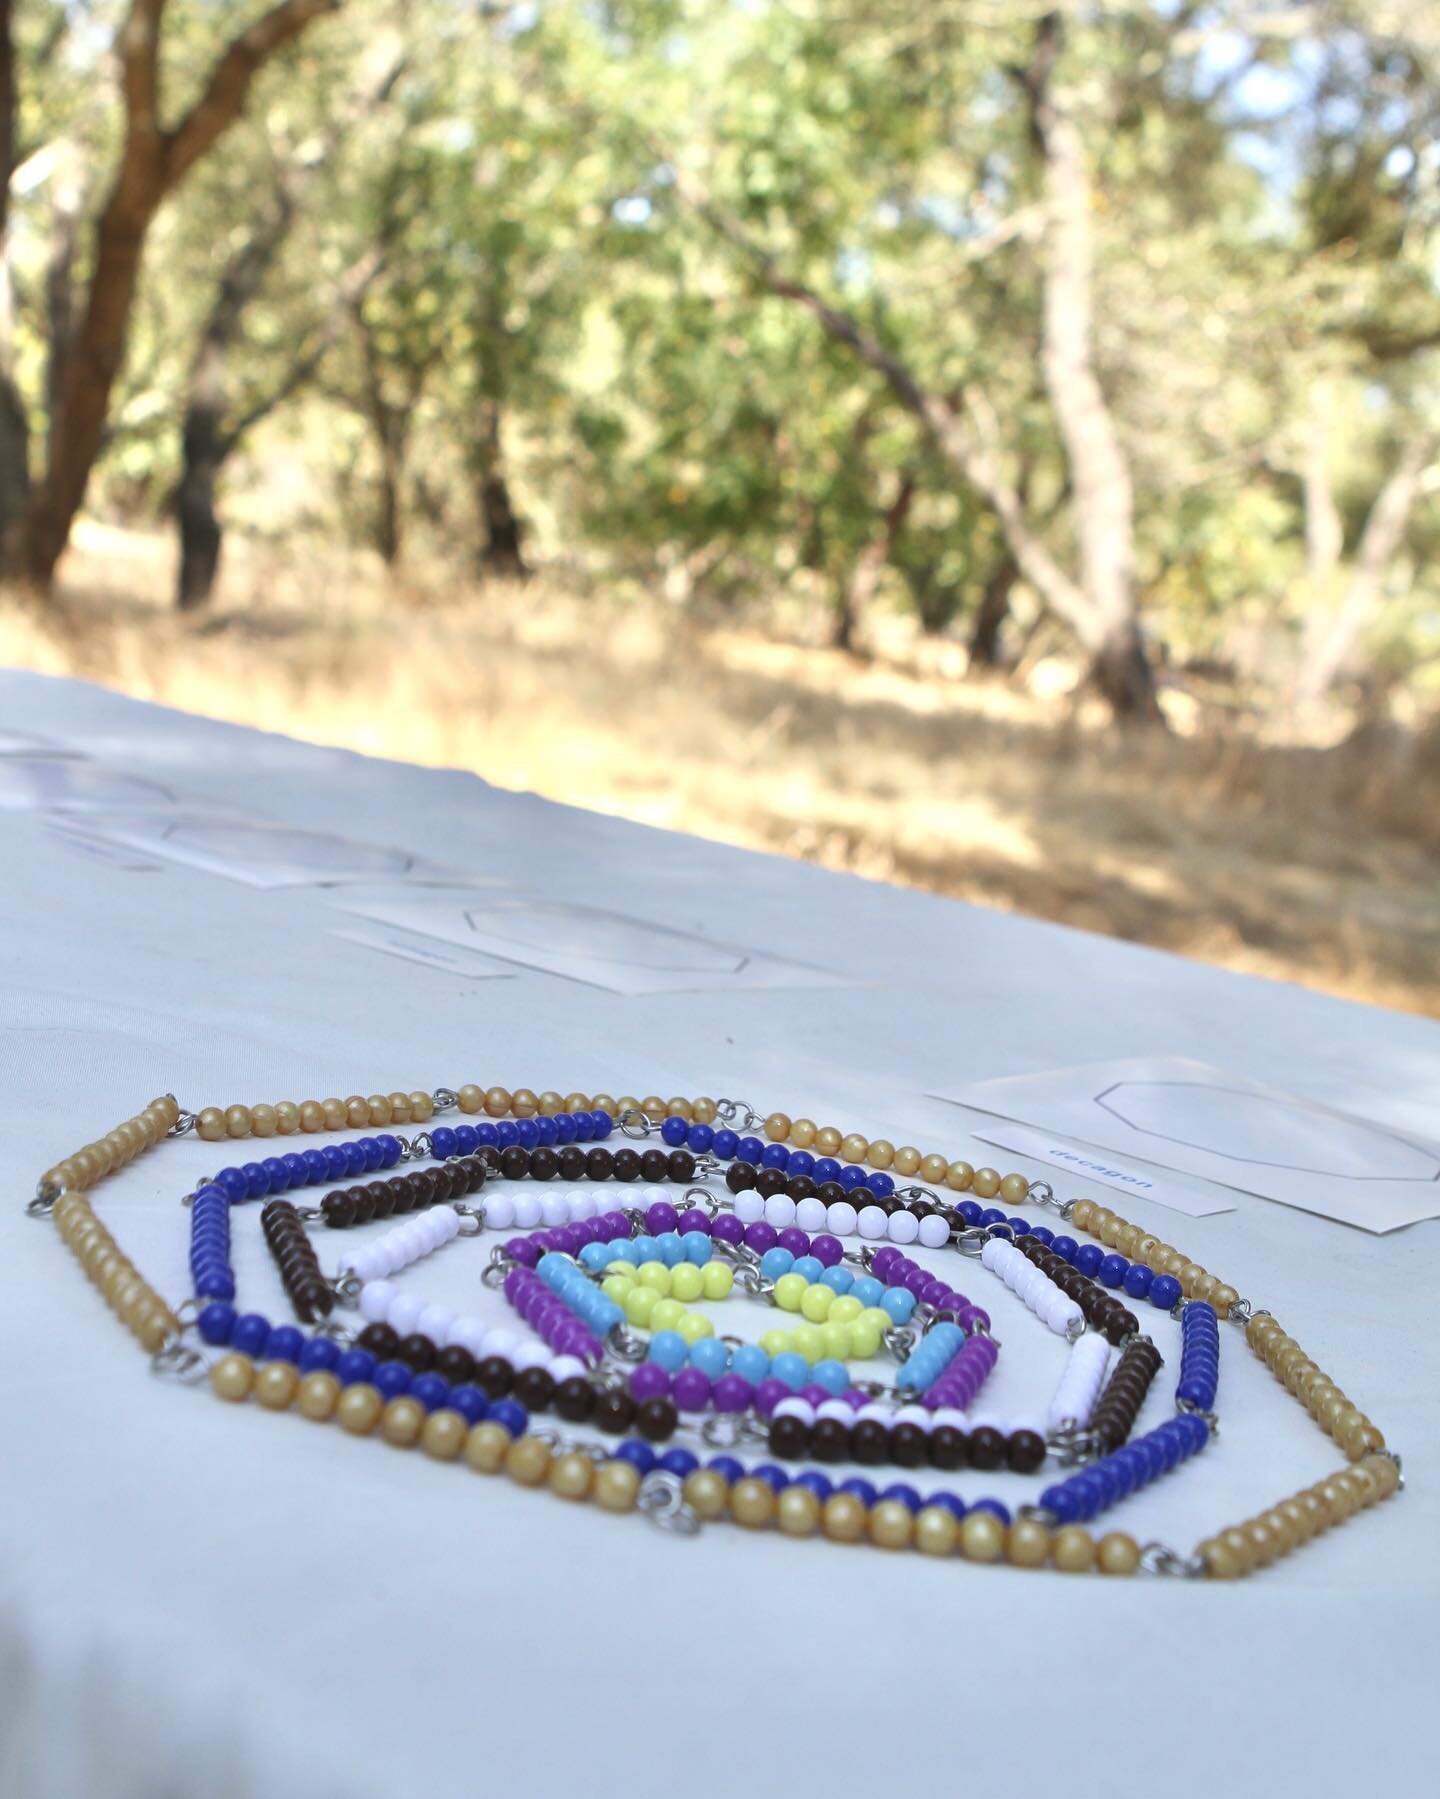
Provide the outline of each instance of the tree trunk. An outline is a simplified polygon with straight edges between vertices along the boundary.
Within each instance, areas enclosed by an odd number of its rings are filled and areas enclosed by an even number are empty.
[[[23,401],[13,377],[13,313],[7,247],[9,190],[14,161],[16,93],[11,0],[0,0],[0,571],[10,563],[14,532],[28,502],[30,487],[28,422]]]
[[[487,575],[522,580],[530,573],[522,548],[524,526],[513,504],[506,472],[502,438],[501,407],[494,398],[483,404],[475,448],[478,505],[483,536],[477,563],[482,578]]]
[[[379,432],[380,464],[378,507],[375,523],[375,546],[386,566],[393,568],[399,563],[402,551],[403,529],[403,487],[404,453],[395,431],[381,427]]]
[[[855,633],[877,591],[883,571],[889,563],[912,506],[915,490],[915,478],[907,471],[901,477],[894,497],[882,513],[879,528],[857,555],[847,580],[842,583],[833,642],[835,647],[848,651],[853,649]]]
[[[984,584],[980,603],[971,630],[968,649],[970,667],[994,668],[1000,666],[999,641],[1000,632],[1009,614],[1011,596],[1019,574],[1018,564],[1007,550],[992,569]]]
[[[216,484],[222,461],[218,392],[201,376],[193,385],[182,432],[183,471],[174,496],[180,551],[176,604],[182,610],[197,608],[210,599],[218,573],[223,536],[216,510]]]

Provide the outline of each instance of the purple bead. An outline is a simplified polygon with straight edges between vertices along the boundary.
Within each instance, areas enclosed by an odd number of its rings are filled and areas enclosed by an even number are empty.
[[[672,1386],[672,1396],[677,1407],[683,1411],[701,1411],[709,1404],[711,1395],[711,1384],[708,1378],[701,1370],[687,1366],[676,1372]]]
[[[849,1389],[840,1396],[843,1401],[857,1411],[863,1406],[871,1402],[871,1396],[858,1389]]]
[[[781,1400],[791,1395],[791,1389],[783,1382],[771,1376],[766,1378],[757,1384],[754,1394],[754,1406],[758,1413],[767,1418]]]
[[[876,1277],[890,1284],[888,1271],[905,1260],[900,1251],[893,1246],[885,1245],[876,1250],[871,1261],[871,1270]]]
[[[762,1255],[778,1244],[778,1233],[774,1227],[762,1219],[751,1224],[744,1230],[744,1241],[747,1246]]]
[[[843,1257],[843,1246],[839,1239],[829,1234],[820,1234],[813,1238],[810,1245],[810,1253],[827,1268],[838,1265]]]
[[[541,1252],[532,1239],[523,1237],[516,1237],[507,1241],[504,1246],[505,1253],[514,1260],[527,1267],[532,1267],[538,1262]]]
[[[810,1253],[811,1245],[808,1233],[793,1225],[780,1230],[777,1246],[786,1249],[797,1258]]]
[[[956,1322],[968,1333],[973,1333],[979,1325],[989,1329],[991,1321],[988,1314],[981,1308],[974,1305],[967,1305],[960,1310]]]
[[[717,1412],[733,1413],[746,1410],[753,1400],[755,1391],[750,1382],[733,1373],[726,1373],[715,1382],[712,1395],[713,1404]]]
[[[828,1389],[816,1383],[810,1383],[800,1389],[798,1396],[813,1407],[817,1407],[835,1396]]]
[[[932,1278],[918,1296],[926,1304],[938,1307],[948,1304],[950,1296],[950,1290],[945,1282],[938,1278]]]
[[[931,1285],[935,1277],[922,1268],[916,1267],[904,1278],[903,1287],[919,1298],[927,1287]]]
[[[676,1208],[668,1202],[661,1201],[651,1205],[646,1213],[646,1226],[649,1234],[656,1235],[677,1229],[678,1215]]]
[[[668,1396],[671,1389],[670,1376],[664,1368],[655,1362],[645,1362],[635,1368],[630,1377],[630,1392],[638,1402]]]
[[[681,1235],[694,1231],[708,1235],[712,1235],[712,1223],[707,1213],[698,1208],[693,1208],[681,1213],[676,1228]]]
[[[603,1215],[601,1220],[607,1228],[608,1234],[606,1240],[628,1239],[635,1234],[630,1221],[622,1211],[613,1211]]]
[[[745,1228],[739,1219],[732,1213],[727,1212],[719,1214],[710,1225],[712,1237],[717,1241],[737,1246],[744,1240]]]

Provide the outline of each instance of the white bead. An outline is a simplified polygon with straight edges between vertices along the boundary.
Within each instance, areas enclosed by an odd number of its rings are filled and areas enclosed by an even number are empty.
[[[494,1191],[485,1193],[483,1200],[486,1229],[506,1230],[514,1226],[515,1219],[514,1197],[508,1192],[497,1187]]]
[[[1045,1436],[1045,1427],[1036,1414],[1022,1413],[1011,1419],[1011,1432],[1029,1431],[1041,1436]]]
[[[862,1406],[854,1415],[855,1422],[870,1421],[878,1422],[888,1427],[893,1420],[893,1414],[889,1409],[873,1401]]]
[[[985,1268],[993,1272],[999,1273],[1002,1265],[1002,1247],[999,1239],[991,1238],[986,1240],[982,1247],[980,1259]]]
[[[811,1234],[825,1230],[827,1219],[827,1210],[824,1202],[813,1195],[797,1202],[795,1210],[795,1225]]]
[[[362,1281],[372,1280],[390,1271],[384,1265],[384,1257],[377,1257],[377,1244],[355,1256],[349,1265],[349,1271]]]
[[[771,1417],[796,1417],[807,1425],[813,1424],[816,1417],[815,1409],[807,1402],[797,1396],[792,1395],[778,1402]]]
[[[816,1420],[827,1419],[834,1419],[848,1426],[856,1420],[857,1414],[850,1404],[838,1397],[826,1400],[817,1407],[815,1413]]]
[[[388,1309],[386,1321],[403,1337],[413,1332],[421,1312],[424,1308],[424,1301],[417,1295],[397,1291]]]
[[[916,1241],[919,1235],[920,1220],[912,1213],[902,1209],[889,1216],[887,1223],[887,1235],[892,1242],[907,1245]]]
[[[927,1248],[941,1248],[949,1241],[950,1228],[945,1219],[937,1214],[932,1214],[919,1219],[918,1240],[921,1245]]]
[[[894,1415],[894,1424],[908,1423],[915,1424],[928,1431],[933,1427],[933,1416],[923,1405],[911,1404],[900,1408]]]
[[[753,1188],[742,1191],[734,1197],[734,1214],[744,1226],[763,1220],[765,1209],[765,1201]]]
[[[425,1305],[416,1321],[416,1330],[436,1342],[443,1342],[445,1332],[454,1317],[453,1310],[437,1303]]]
[[[548,1363],[551,1353],[549,1347],[536,1338],[519,1345],[509,1358],[518,1372],[533,1367],[543,1367]]]
[[[500,1356],[508,1359],[521,1340],[517,1331],[503,1326],[491,1326],[485,1332],[482,1344],[482,1352],[484,1356]]]
[[[1007,1430],[1007,1426],[1004,1420],[997,1414],[991,1411],[985,1410],[971,1415],[971,1428],[977,1430],[983,1428],[990,1428],[1005,1434]]]
[[[948,1407],[940,1407],[933,1412],[932,1417],[935,1427],[947,1426],[964,1431],[969,1428],[968,1415],[959,1409]]]
[[[452,1314],[441,1337],[436,1339],[443,1348],[457,1344],[467,1347],[464,1342],[464,1333],[470,1321],[467,1315],[463,1314]]]
[[[867,1205],[860,1210],[858,1216],[858,1226],[860,1237],[874,1240],[885,1236],[888,1223],[887,1214],[877,1205]]]
[[[569,1223],[572,1217],[571,1205],[564,1193],[546,1192],[541,1199],[541,1217],[545,1226],[553,1228]]]
[[[829,1232],[839,1237],[853,1236],[857,1232],[858,1215],[855,1207],[848,1201],[836,1201],[829,1205],[826,1211],[826,1222]]]
[[[787,1195],[782,1193],[772,1195],[764,1201],[764,1220],[778,1230],[787,1228],[794,1224],[796,1213],[796,1202]]]
[[[641,1186],[637,1193],[636,1204],[639,1209],[646,1210],[658,1203],[669,1203],[671,1196],[664,1187],[654,1184]],[[757,1211],[756,1218],[760,1217]]]
[[[539,1224],[541,1215],[541,1201],[534,1193],[522,1191],[515,1196],[515,1222],[518,1227],[524,1229],[532,1228]]]
[[[565,1196],[568,1201],[571,1222],[583,1222],[595,1217],[601,1208],[599,1198],[592,1189],[584,1187],[572,1187]]]
[[[578,1375],[583,1376],[586,1372],[585,1364],[578,1358],[570,1355],[552,1356],[545,1366],[557,1384]]]
[[[453,1339],[479,1360],[485,1354],[484,1343],[489,1327],[481,1320],[471,1315],[460,1315],[452,1328]]]
[[[437,1246],[453,1240],[460,1233],[461,1215],[450,1206],[444,1206],[433,1213]]]
[[[384,1322],[389,1306],[397,1291],[393,1284],[385,1279],[369,1281],[363,1288],[359,1297],[359,1310],[368,1323]]]

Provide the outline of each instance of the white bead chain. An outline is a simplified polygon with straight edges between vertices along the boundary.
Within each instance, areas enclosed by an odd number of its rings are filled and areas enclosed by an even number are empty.
[[[1050,1404],[1047,1419],[1048,1429],[1053,1432],[1068,1424],[1082,1429],[1088,1424],[1105,1378],[1110,1348],[1103,1335],[1087,1331],[1075,1341]]]
[[[1084,1319],[1081,1307],[1004,1237],[989,1237],[981,1252],[982,1265],[999,1276],[1016,1295],[1050,1330],[1059,1335],[1073,1335],[1077,1329],[1083,1329]]]
[[[751,1188],[736,1195],[732,1206],[736,1216],[745,1226],[764,1220],[778,1230],[794,1225],[810,1233],[826,1232],[840,1238],[856,1236],[872,1241],[884,1239],[903,1245],[917,1242],[927,1248],[941,1248],[949,1241],[950,1225],[938,1213],[919,1218],[904,1208],[888,1216],[881,1206],[869,1203],[858,1209],[849,1201],[824,1202],[812,1195],[797,1202],[783,1193],[764,1198]]]
[[[391,1274],[421,1259],[455,1238],[460,1231],[461,1217],[452,1207],[445,1205],[409,1217],[357,1252],[346,1265],[362,1282]]]

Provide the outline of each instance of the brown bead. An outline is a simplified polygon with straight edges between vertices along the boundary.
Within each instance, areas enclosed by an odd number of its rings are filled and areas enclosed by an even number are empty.
[[[953,1426],[943,1424],[928,1434],[930,1463],[939,1470],[954,1471],[964,1466],[967,1458],[967,1439],[964,1432]]]
[[[461,1344],[451,1344],[440,1350],[435,1360],[435,1372],[442,1376],[451,1386],[465,1385],[473,1382],[476,1366],[474,1355]]]
[[[591,1420],[602,1431],[618,1433],[629,1429],[635,1419],[637,1410],[636,1402],[629,1393],[619,1389],[607,1389],[596,1396]]]
[[[668,1440],[678,1427],[678,1411],[672,1399],[664,1396],[655,1396],[641,1403],[635,1417],[635,1429],[640,1436],[648,1441],[657,1442]]]
[[[475,1382],[490,1399],[498,1399],[508,1394],[513,1387],[516,1377],[514,1367],[502,1357],[490,1356],[482,1359],[476,1367]]]
[[[537,1366],[519,1371],[516,1375],[513,1387],[514,1398],[529,1411],[538,1412],[548,1409],[553,1402],[556,1391],[556,1381],[544,1367]]]
[[[847,1431],[850,1453],[855,1461],[863,1465],[874,1466],[881,1465],[887,1460],[889,1452],[889,1429],[877,1419],[861,1419]],[[816,1425],[831,1421],[840,1424],[839,1420],[819,1420]]]
[[[889,1432],[889,1452],[891,1460],[899,1466],[913,1468],[926,1464],[929,1448],[928,1433],[917,1424],[905,1422],[891,1426]]]
[[[772,1419],[769,1431],[769,1446],[772,1453],[784,1459],[800,1459],[810,1453],[811,1430],[804,1420],[796,1416],[784,1415]]]
[[[853,1455],[856,1460],[863,1459],[854,1445],[855,1434],[860,1427],[847,1427],[840,1419],[825,1418],[817,1420],[811,1431],[810,1452],[818,1462],[831,1463],[842,1461]],[[881,1452],[877,1459],[884,1460],[885,1427],[876,1423],[873,1428],[879,1433]]]
[[[1006,1459],[1008,1467],[1015,1473],[1028,1474],[1037,1471],[1044,1462],[1047,1450],[1045,1440],[1036,1432],[1028,1430],[1018,1430],[1011,1433],[1007,1441]]]
[[[396,1352],[396,1358],[417,1374],[428,1372],[434,1368],[438,1352],[435,1343],[423,1333],[414,1332],[401,1339]]]
[[[1000,1468],[1006,1460],[1007,1442],[1001,1432],[989,1426],[980,1426],[970,1432],[968,1453],[971,1465],[978,1469],[987,1471]]]
[[[616,1180],[624,1182],[633,1182],[639,1178],[641,1171],[641,1159],[638,1153],[628,1148],[619,1148],[613,1154],[613,1175]]]
[[[594,1409],[596,1400],[596,1390],[584,1376],[570,1376],[560,1383],[556,1390],[553,1407],[557,1415],[568,1422],[583,1422],[589,1419]]]

